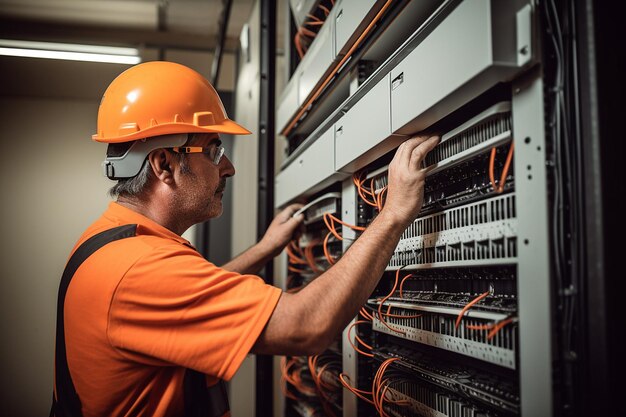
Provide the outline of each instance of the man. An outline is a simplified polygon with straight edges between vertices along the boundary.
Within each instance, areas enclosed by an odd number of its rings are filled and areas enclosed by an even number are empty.
[[[57,344],[56,382],[57,414],[81,414],[85,416],[167,416],[190,415],[198,408],[206,415],[219,416],[228,412],[220,381],[231,378],[247,354],[313,355],[324,350],[355,314],[375,288],[403,231],[415,219],[422,204],[424,175],[420,167],[425,154],[437,144],[437,138],[415,138],[401,144],[389,168],[389,184],[385,208],[339,262],[297,294],[284,293],[252,275],[286,246],[302,219],[291,215],[301,206],[290,205],[275,218],[261,242],[220,268],[201,257],[181,235],[192,225],[221,215],[221,199],[227,179],[236,172],[221,146],[219,133],[248,134],[247,130],[228,119],[219,98],[208,82],[193,70],[174,63],[152,62],[132,67],[113,81],[103,96],[98,115],[98,130],[94,140],[110,144],[104,166],[107,177],[119,180],[111,191],[118,198],[78,241],[74,254],[102,235],[121,227],[126,234],[88,253],[83,263],[78,262],[75,273],[67,272],[72,278],[64,299],[60,297],[60,340],[67,344]],[[66,367],[70,376],[62,380]]]

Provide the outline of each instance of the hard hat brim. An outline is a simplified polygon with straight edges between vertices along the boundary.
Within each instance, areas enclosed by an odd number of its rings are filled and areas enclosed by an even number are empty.
[[[111,137],[103,137],[98,134],[92,135],[92,139],[97,142],[108,143],[119,143],[132,141],[142,139],[149,137],[182,133],[221,133],[235,135],[248,135],[252,133],[244,127],[229,119],[225,119],[218,125],[201,126],[185,123],[166,123],[157,125],[129,134]]]

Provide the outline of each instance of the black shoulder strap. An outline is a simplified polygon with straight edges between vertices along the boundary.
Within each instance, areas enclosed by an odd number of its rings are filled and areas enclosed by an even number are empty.
[[[50,415],[58,417],[82,417],[81,405],[70,374],[67,361],[64,328],[64,301],[71,280],[77,270],[83,262],[99,249],[111,242],[135,236],[137,225],[133,224],[118,227],[102,232],[88,239],[73,254],[67,264],[62,277],[58,294],[57,315],[55,361],[56,399],[54,395]],[[223,381],[208,389],[207,390],[205,375],[199,372],[187,369],[185,374],[184,383],[185,417],[220,417],[228,411],[228,402]]]
[[[68,262],[62,277],[57,304],[57,325],[55,359],[55,367],[56,397],[52,395],[52,408],[49,416],[64,417],[82,417],[81,405],[67,363],[67,353],[65,347],[65,328],[63,314],[67,290],[74,275],[82,263],[100,248],[111,242],[135,236],[137,229],[137,224],[131,224],[104,231],[91,237],[78,247]],[[229,410],[228,399],[224,382],[220,380],[217,384],[207,389],[205,375],[191,369],[186,369],[183,388],[185,405],[185,417],[221,417]]]
[[[64,301],[71,280],[77,270],[86,259],[103,246],[114,241],[135,236],[137,225],[124,225],[100,233],[88,239],[74,252],[67,264],[62,276],[58,294],[55,357],[55,372],[56,396],[53,400],[51,415],[58,417],[78,417],[82,415],[80,402],[70,375],[67,361],[64,328]]]

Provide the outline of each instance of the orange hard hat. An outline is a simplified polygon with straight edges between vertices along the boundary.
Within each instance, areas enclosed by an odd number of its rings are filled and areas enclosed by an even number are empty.
[[[134,66],[120,74],[109,86],[105,92],[99,107],[96,134],[92,136],[93,140],[106,143],[114,143],[127,142],[155,136],[185,133],[221,133],[239,135],[251,134],[251,132],[229,119],[217,92],[205,78],[195,71],[178,63],[154,61],[144,63]]]

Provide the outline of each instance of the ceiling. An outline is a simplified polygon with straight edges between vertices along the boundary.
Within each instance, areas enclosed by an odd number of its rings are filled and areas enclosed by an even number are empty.
[[[213,50],[218,42],[219,19],[223,8],[223,0],[0,0],[0,39],[46,40],[61,42],[77,42],[89,44],[122,45],[126,46],[182,49],[189,50]],[[225,51],[236,51],[240,33],[244,23],[248,20],[255,0],[233,0],[225,44]]]
[[[213,53],[218,43],[219,22],[225,0],[0,0],[0,39],[27,40],[117,46],[128,46],[138,48],[143,61],[162,59],[183,63],[199,71],[208,78]],[[47,98],[98,99],[110,81],[127,68],[126,65],[0,56],[0,96]],[[250,17],[256,0],[233,0],[223,51],[225,55],[217,88],[228,91],[234,88],[234,52],[238,50],[241,30]],[[277,13],[278,39],[280,39],[285,0],[279,0]]]

